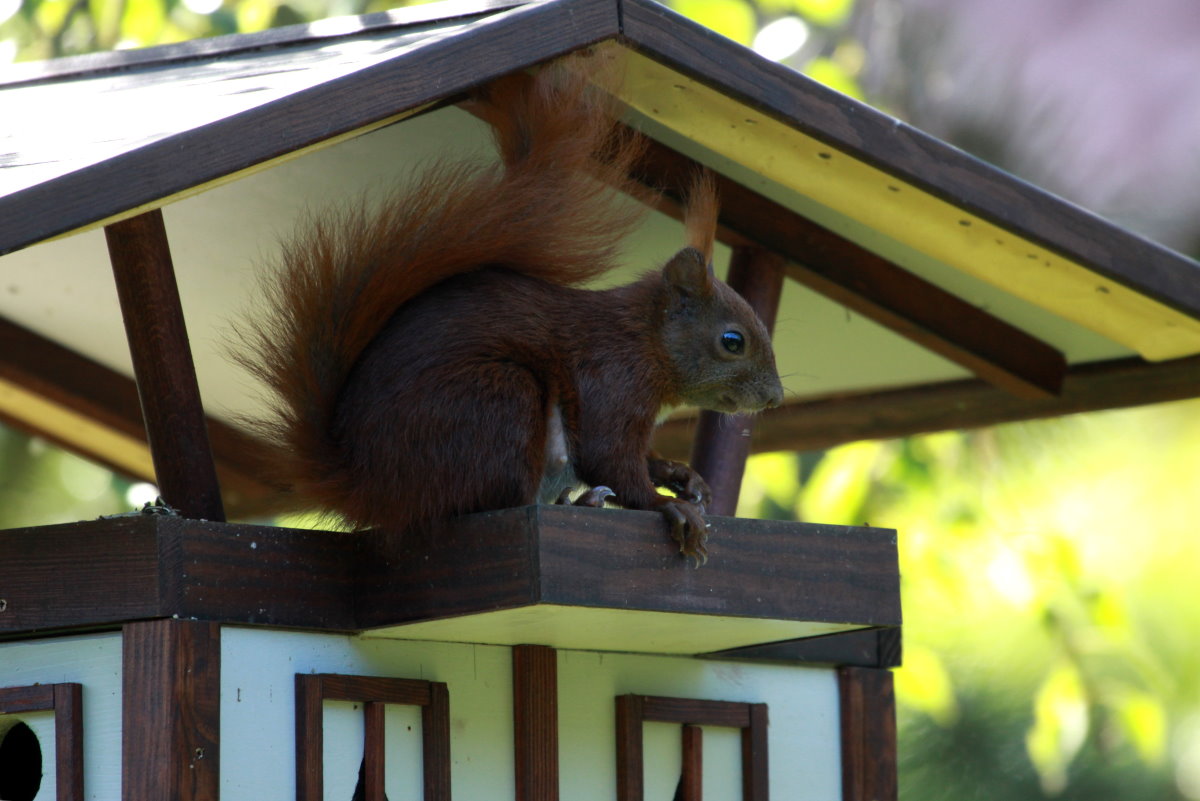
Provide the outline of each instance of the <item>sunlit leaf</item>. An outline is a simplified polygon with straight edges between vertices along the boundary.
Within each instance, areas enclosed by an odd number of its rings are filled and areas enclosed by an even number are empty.
[[[88,0],[88,8],[96,34],[98,46],[103,49],[111,49],[118,42],[123,6],[123,0]]]
[[[672,0],[671,6],[681,14],[741,44],[748,45],[752,42],[757,29],[757,19],[752,5],[742,0]]]
[[[1167,723],[1166,714],[1162,702],[1148,693],[1133,690],[1125,692],[1116,705],[1119,723],[1126,737],[1133,746],[1139,757],[1145,762],[1156,765],[1162,762],[1166,754],[1167,736]]]
[[[810,21],[827,26],[832,26],[841,23],[849,14],[853,7],[854,0],[791,0],[792,7]]]
[[[235,6],[235,12],[237,27],[240,32],[249,32],[262,30],[270,26],[278,6],[278,0],[242,0]]]
[[[72,0],[42,0],[36,7],[34,11],[34,19],[41,30],[47,35],[53,35],[61,29],[73,4]]]
[[[950,675],[938,654],[931,649],[919,646],[905,647],[903,665],[895,671],[895,691],[898,702],[922,711],[944,728],[952,725],[958,717],[958,707]]]
[[[127,0],[125,14],[122,23],[122,38],[142,46],[158,43],[166,20],[166,9],[165,0]]]
[[[860,519],[860,513],[871,486],[871,468],[883,447],[877,442],[861,442],[840,447],[828,452],[818,465],[801,494],[800,503],[804,519],[816,522],[850,525],[860,525],[871,522]]]
[[[1036,694],[1034,705],[1034,722],[1026,737],[1027,751],[1041,782],[1043,790],[1049,794],[1058,794],[1067,786],[1068,768],[1084,743],[1089,723],[1088,707],[1082,681],[1076,668],[1069,664],[1060,664],[1049,673]]]
[[[756,455],[748,460],[743,482],[741,502],[747,505],[742,513],[752,516],[764,497],[769,498],[780,509],[791,509],[799,489],[797,458],[795,454],[783,452]]]

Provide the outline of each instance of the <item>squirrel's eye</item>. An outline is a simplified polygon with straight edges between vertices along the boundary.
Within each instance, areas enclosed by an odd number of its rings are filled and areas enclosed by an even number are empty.
[[[721,343],[725,350],[733,354],[740,354],[744,351],[745,343],[744,337],[741,333],[731,330],[723,333],[721,337]]]

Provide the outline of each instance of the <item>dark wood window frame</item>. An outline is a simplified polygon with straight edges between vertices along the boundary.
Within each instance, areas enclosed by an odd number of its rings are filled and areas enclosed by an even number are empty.
[[[616,697],[618,801],[644,801],[643,724],[647,722],[681,723],[683,750],[681,785],[684,801],[699,801],[702,765],[702,742],[700,726],[721,726],[741,729],[743,801],[765,801],[768,797],[768,749],[767,738],[768,712],[766,703],[744,703],[628,694]]]
[[[423,773],[424,801],[450,801],[450,751],[448,690],[445,683],[396,678],[334,674],[297,674],[295,678],[296,695],[297,801],[323,801],[323,702],[327,700],[363,703],[365,723],[364,736],[363,787],[366,801],[384,801],[384,706],[388,704],[417,705],[422,711]]]
[[[59,683],[0,688],[0,715],[18,715],[22,713],[53,711],[55,726],[56,801],[80,801],[84,798],[83,787],[82,686],[77,683]]]

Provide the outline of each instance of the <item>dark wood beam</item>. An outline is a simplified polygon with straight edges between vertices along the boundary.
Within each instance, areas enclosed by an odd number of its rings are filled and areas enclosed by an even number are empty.
[[[712,500],[707,509],[707,513],[730,516],[736,510],[746,459],[750,451],[752,430],[756,419],[754,415],[734,415],[705,410],[700,413],[690,464],[706,481],[712,491]],[[738,246],[733,249],[727,280],[728,285],[742,295],[759,316],[770,333],[773,329],[784,279],[784,260],[774,253],[753,246]]]
[[[733,245],[755,243],[789,260],[787,274],[791,278],[961,366],[994,385],[1022,398],[1042,398],[1058,394],[1067,365],[1062,353],[1038,339],[775,202],[719,174],[715,175],[721,200],[721,240]],[[681,198],[699,166],[695,161],[653,141],[634,175],[641,181]]]
[[[1157,363],[1149,363],[1135,357],[1073,367],[1066,376],[1061,397],[1032,400],[1018,398],[985,382],[971,379],[874,392],[840,394],[793,402],[760,415],[751,451],[816,451],[859,440],[895,438],[946,430],[975,428],[999,424],[1187,399],[1200,396],[1200,356]],[[669,421],[656,431],[655,448],[665,458],[683,459],[689,451],[695,421],[682,419]]]
[[[896,801],[898,795],[897,772],[897,740],[893,678],[890,670],[874,668],[843,667],[838,669],[843,779],[842,798],[846,801]]]
[[[68,411],[85,417],[107,430],[144,445],[146,438],[136,384],[132,379],[13,322],[0,318],[0,377]],[[207,426],[226,506],[232,514],[247,515],[258,513],[268,505],[276,492],[257,477],[257,466],[252,456],[257,450],[254,440],[242,431],[209,416]],[[156,478],[152,471],[133,471],[129,465],[136,460],[114,453],[97,443],[49,428],[45,421],[18,412],[0,416],[8,424],[44,438],[128,477],[154,483]]]
[[[557,655],[556,649],[542,645],[519,645],[512,648],[515,776],[515,801],[557,801],[559,793],[558,706]]]
[[[121,215],[325,141],[369,127],[459,95],[487,81],[619,35],[619,8],[613,0],[561,0],[551,3],[531,3],[494,14],[484,24],[466,25],[452,36],[433,37],[411,52],[289,94],[285,97],[164,138],[62,176],[0,198],[0,254]]]
[[[122,801],[148,801],[168,798],[183,801],[217,801],[219,794],[220,673],[220,625],[190,620],[161,619],[126,624],[122,630]]]
[[[679,801],[703,801],[703,728],[695,725],[683,725],[681,729],[681,775],[676,797]]]
[[[346,632],[535,605],[671,612],[702,631],[710,615],[793,621],[827,631],[828,625],[893,626],[900,623],[899,575],[894,530],[713,517],[713,557],[705,568],[696,572],[677,553],[659,514],[624,510],[531,506],[470,515],[428,532],[430,544],[415,534],[401,545],[376,533],[341,533],[198,521],[172,516],[144,514],[0,532],[0,581],[6,606],[0,617],[0,636],[118,625],[129,621],[173,617],[243,624]]]
[[[117,287],[158,486],[165,501],[189,518],[223,521],[225,517],[189,343],[161,209],[156,209],[105,227],[105,233]]]

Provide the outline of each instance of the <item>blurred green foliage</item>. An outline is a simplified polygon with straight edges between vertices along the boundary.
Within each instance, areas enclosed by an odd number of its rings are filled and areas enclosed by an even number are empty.
[[[899,534],[905,617],[904,666],[895,673],[901,731],[901,796],[913,799],[1200,799],[1200,604],[1196,590],[1200,552],[1200,494],[1192,487],[1200,469],[1200,402],[839,448],[824,454],[773,454],[755,457],[748,470],[740,514],[895,528]],[[143,46],[380,10],[397,4],[382,0],[0,0],[0,63],[126,47]],[[853,37],[854,0],[673,0],[672,6],[702,23],[845,93],[862,96],[856,80],[866,54]],[[0,427],[0,528],[82,519],[131,508],[128,482],[36,440]]]
[[[1200,401],[1158,407],[840,447],[818,459],[774,453],[751,459],[739,514],[896,528],[899,534],[905,624],[904,666],[895,672],[901,730],[902,798],[1059,799],[1200,798],[1200,598],[1200,542],[1195,535],[1200,499],[1193,486],[1200,471]]]

